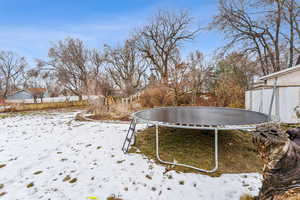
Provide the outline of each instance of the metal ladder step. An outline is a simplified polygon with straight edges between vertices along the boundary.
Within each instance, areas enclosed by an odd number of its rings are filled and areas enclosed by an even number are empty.
[[[127,134],[122,146],[122,151],[125,153],[127,153],[133,138],[134,138],[135,129],[136,125],[135,119],[133,119],[130,124],[129,128],[127,132]]]

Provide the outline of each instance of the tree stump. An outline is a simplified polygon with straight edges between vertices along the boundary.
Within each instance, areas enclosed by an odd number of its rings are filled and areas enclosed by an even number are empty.
[[[264,164],[263,173],[263,178],[262,187],[259,194],[258,199],[261,200],[293,200],[300,199],[300,128],[291,129],[287,131],[282,130],[278,125],[271,124],[267,125],[263,125],[258,127],[254,133],[253,141],[256,146]]]

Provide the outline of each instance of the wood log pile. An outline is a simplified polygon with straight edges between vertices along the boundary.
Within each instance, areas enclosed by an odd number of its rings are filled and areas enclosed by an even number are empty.
[[[268,125],[262,125],[258,127],[254,133],[254,137],[253,141],[256,146],[264,164],[263,173],[263,178],[262,187],[260,191],[259,195],[257,199],[262,200],[300,200],[300,128],[296,128],[285,131],[278,126],[279,125],[270,124]]]

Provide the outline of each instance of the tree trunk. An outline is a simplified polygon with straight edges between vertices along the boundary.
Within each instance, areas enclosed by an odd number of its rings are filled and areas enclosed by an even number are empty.
[[[9,87],[9,81],[7,78],[5,85],[5,89],[3,94],[3,98],[7,98]]]
[[[294,0],[291,0],[291,4],[288,10],[289,12],[290,29],[290,37],[289,41],[290,45],[289,50],[290,53],[289,58],[289,67],[292,67],[293,66],[294,56],[294,22],[293,18],[294,12]]]

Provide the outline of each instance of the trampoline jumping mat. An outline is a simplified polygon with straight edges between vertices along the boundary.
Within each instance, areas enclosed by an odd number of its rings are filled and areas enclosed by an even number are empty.
[[[176,124],[199,125],[218,126],[245,125],[258,124],[265,123],[270,121],[268,115],[262,113],[240,109],[227,108],[219,107],[208,107],[194,106],[192,107],[164,107],[145,110],[139,111],[133,114],[133,118],[134,117],[141,120],[152,122],[158,122],[170,124]]]

